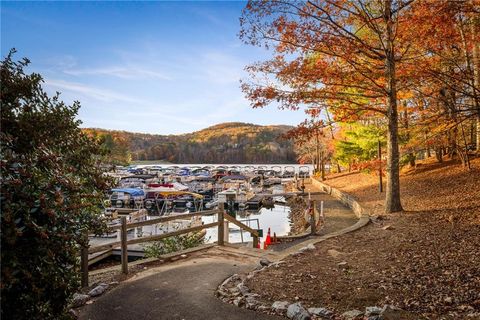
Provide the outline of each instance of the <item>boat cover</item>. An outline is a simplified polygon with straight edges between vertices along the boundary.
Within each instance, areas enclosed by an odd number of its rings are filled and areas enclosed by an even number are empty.
[[[247,180],[247,178],[245,176],[241,175],[227,175],[229,176],[225,176],[220,179],[223,183],[223,181],[232,180]]]
[[[116,188],[111,190],[113,191],[111,192],[121,192],[130,194],[132,196],[144,196],[144,192],[142,189],[134,188]]]
[[[136,175],[131,175],[124,177],[120,178],[123,179],[134,179],[145,180],[152,179],[156,176],[152,175],[144,174],[138,174]]]

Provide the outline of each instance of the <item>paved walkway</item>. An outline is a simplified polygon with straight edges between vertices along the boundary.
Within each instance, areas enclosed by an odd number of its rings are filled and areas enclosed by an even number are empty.
[[[320,202],[323,201],[324,203],[324,211],[326,219],[325,224],[322,229],[318,233],[318,235],[323,235],[338,231],[342,229],[346,228],[356,223],[358,219],[352,211],[338,200],[330,195],[323,193],[319,194],[317,193],[311,196],[312,199],[317,201],[317,207],[320,211]],[[319,192],[310,184],[306,184],[306,188],[305,192]]]
[[[253,257],[236,255],[238,249],[226,247],[216,256],[215,249],[208,250],[210,257],[201,257],[179,261],[170,265],[150,270],[141,275],[123,283],[80,311],[80,320],[116,320],[181,319],[216,319],[220,320],[229,319],[258,319],[263,320],[284,319],[279,317],[266,315],[225,303],[215,297],[214,293],[219,284],[230,275],[252,270],[258,262],[258,258],[254,253]]]
[[[354,229],[353,225],[358,221],[350,210],[343,206],[340,202],[325,194],[314,195],[315,200],[323,200],[326,211],[327,222],[325,227],[322,231],[323,236],[310,237],[294,243],[289,249],[279,252],[267,251],[243,247],[214,247],[192,256],[185,260],[181,260],[145,271],[122,283],[112,290],[99,298],[92,304],[86,306],[80,310],[80,320],[107,320],[190,319],[284,319],[279,317],[268,315],[237,307],[223,302],[215,297],[214,293],[219,284],[225,279],[235,273],[248,272],[257,266],[260,258],[265,257],[272,261],[278,260],[310,243],[316,243],[331,236],[341,234],[345,228]]]
[[[329,234],[340,231],[353,225],[358,221],[358,217],[356,217],[352,210],[330,195],[323,193],[319,193],[317,189],[310,184],[306,184],[305,193],[311,192],[311,199],[316,201],[317,209],[320,210],[321,201],[324,201],[325,224],[322,229],[317,231],[317,235],[299,239],[279,244],[272,246],[272,249],[279,252],[287,250],[288,248],[295,247],[300,244],[300,245],[306,241],[310,240],[314,242],[319,236],[323,236]],[[287,253],[291,253],[289,249]]]

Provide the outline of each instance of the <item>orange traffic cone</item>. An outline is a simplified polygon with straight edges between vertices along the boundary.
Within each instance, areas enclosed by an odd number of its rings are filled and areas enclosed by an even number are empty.
[[[275,245],[277,242],[277,237],[275,232],[274,231],[273,242]]]
[[[261,241],[258,241],[257,246],[258,249],[261,249]]]
[[[269,227],[268,230],[268,231],[265,241],[266,244],[269,245],[271,244],[271,232]]]

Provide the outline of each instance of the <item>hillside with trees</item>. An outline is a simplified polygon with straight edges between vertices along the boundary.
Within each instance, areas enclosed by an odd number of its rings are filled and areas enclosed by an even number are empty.
[[[83,129],[89,134],[97,137],[110,152],[109,161],[118,164],[125,164],[132,161],[155,160],[161,160],[176,163],[294,163],[296,159],[292,141],[283,138],[284,134],[293,127],[279,125],[263,126],[252,124],[236,122],[229,122],[215,125],[202,130],[191,133],[179,135],[158,135],[99,129]]]

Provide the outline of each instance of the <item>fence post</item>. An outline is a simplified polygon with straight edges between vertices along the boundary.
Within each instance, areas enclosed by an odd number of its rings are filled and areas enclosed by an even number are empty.
[[[258,237],[253,234],[252,233],[253,241],[253,248],[257,248],[258,247],[259,239]]]
[[[121,255],[122,273],[124,274],[128,274],[128,260],[127,239],[127,223],[126,218],[125,216],[121,218]]]
[[[218,214],[218,239],[217,241],[218,245],[223,246],[224,244],[224,208],[223,203],[219,203]]]
[[[89,283],[88,276],[88,247],[82,246],[81,251],[81,284],[82,288],[88,287],[88,281]]]
[[[323,224],[324,223],[325,223],[324,207],[324,201],[321,201],[320,206],[320,218]]]
[[[382,193],[383,191],[382,173],[381,156],[382,153],[380,140],[378,140],[378,150],[377,155],[379,163],[379,192]]]
[[[316,227],[315,212],[316,202],[315,200],[311,200],[310,203],[311,216],[310,216],[311,234],[311,235],[315,235],[316,233]]]

